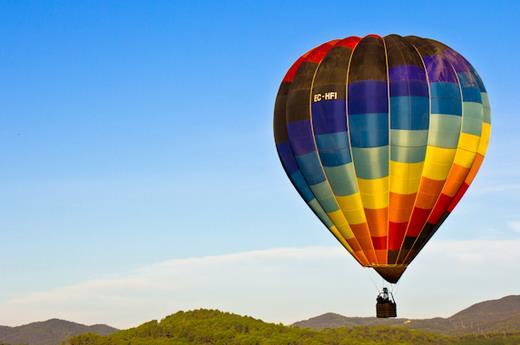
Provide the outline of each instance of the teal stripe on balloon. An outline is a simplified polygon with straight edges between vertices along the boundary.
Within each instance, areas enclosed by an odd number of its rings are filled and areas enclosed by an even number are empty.
[[[463,111],[462,132],[479,136],[481,135],[482,122],[483,116],[483,107],[481,103],[469,102],[463,102]]]
[[[334,167],[324,167],[325,172],[327,176],[329,182],[335,195],[340,196],[344,196],[351,195],[359,191],[356,182],[356,175],[354,169],[353,163],[348,163],[340,166]]]
[[[379,146],[381,147],[359,148],[353,147],[352,150],[353,160],[358,178],[369,179],[373,179],[388,176],[389,156],[389,146]]]
[[[428,144],[432,146],[440,147],[445,148],[456,148],[458,144],[460,130],[462,121],[460,116],[447,115],[439,114],[431,114],[430,119],[430,127],[428,139]]]
[[[328,229],[334,225],[328,216],[319,203],[316,199],[312,199],[312,200],[308,202],[309,207],[312,209],[319,218],[325,225]]]
[[[428,130],[396,130],[394,129],[390,131],[391,143],[390,154],[391,160],[404,163],[415,163],[424,161],[426,150],[426,146],[428,134]]]
[[[329,184],[325,181],[314,185],[310,185],[310,188],[326,212],[333,212],[339,209],[339,206],[334,196],[331,191]]]
[[[426,152],[426,146],[414,147],[398,146],[392,144],[391,149],[390,155],[392,161],[395,161],[405,163],[416,163],[424,161]]]

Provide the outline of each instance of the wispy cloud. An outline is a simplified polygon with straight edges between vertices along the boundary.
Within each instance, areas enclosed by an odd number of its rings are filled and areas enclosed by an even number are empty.
[[[472,191],[472,193],[479,194],[501,193],[507,192],[520,191],[520,184],[512,183],[510,184],[492,184],[485,186],[481,186],[478,188]]]
[[[512,230],[518,233],[520,233],[520,221],[511,221],[509,222],[508,223],[508,227]]]
[[[105,322],[120,327],[129,327],[148,320],[161,317],[181,309],[190,309],[202,307],[217,308],[255,316],[269,321],[290,322],[328,311],[334,311],[351,315],[372,315],[375,291],[368,273],[357,265],[340,247],[310,247],[306,248],[286,248],[246,252],[217,256],[171,260],[144,267],[129,274],[106,279],[99,279],[16,297],[0,305],[0,324],[17,324],[56,317],[87,323]],[[448,315],[469,304],[484,299],[519,292],[514,290],[520,285],[516,264],[520,259],[520,240],[505,241],[433,241],[404,275],[399,291],[400,313],[406,317]],[[469,286],[479,286],[479,290],[471,290]],[[421,300],[422,310],[415,308]]]

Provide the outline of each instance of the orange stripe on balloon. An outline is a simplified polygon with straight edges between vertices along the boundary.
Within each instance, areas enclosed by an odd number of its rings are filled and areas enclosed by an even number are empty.
[[[372,237],[372,241],[377,259],[378,264],[387,264],[387,233],[388,211],[388,207],[379,209],[371,209],[365,208],[365,213]]]
[[[386,236],[386,232],[388,216],[388,207],[377,209],[371,209],[365,208],[365,213],[370,231],[372,237],[377,237]]]
[[[374,252],[373,248],[372,239],[368,234],[370,233],[367,223],[361,223],[359,224],[350,224],[351,229],[361,248],[365,253],[365,255],[369,261],[378,262]]]
[[[483,155],[477,153],[473,164],[466,178],[465,182],[469,185],[472,183],[482,164],[484,159]]]
[[[457,192],[464,181],[470,170],[470,168],[466,168],[461,166],[457,164],[453,164],[450,171],[443,189],[443,193],[449,196],[453,197]]]
[[[483,155],[477,153],[476,157],[470,170],[464,182],[449,205],[447,211],[452,212],[464,195],[469,187],[469,186],[473,181],[480,168],[482,164],[484,159]]]
[[[390,192],[389,195],[389,222],[403,223],[403,222],[407,223],[410,218],[411,213],[413,208],[416,197],[416,193],[410,194],[399,194]]]
[[[346,241],[352,249],[357,260],[364,266],[368,265],[369,263],[366,258],[363,251],[358,243],[354,238],[349,238],[351,239],[346,239]]]
[[[382,250],[376,249],[375,248],[375,252],[378,260],[378,265],[385,265],[388,263],[387,258],[387,250],[385,249],[380,249]],[[384,246],[386,247],[387,237],[385,236],[381,238],[381,241],[384,242]]]
[[[457,164],[453,164],[450,170],[448,177],[444,186],[442,192],[435,205],[428,219],[428,223],[436,225],[439,221],[448,208],[453,198],[460,189],[465,179],[468,175],[470,168],[466,168],[461,166]]]
[[[461,186],[461,187],[456,195],[453,199],[448,208],[448,211],[450,212],[454,211],[453,210],[464,195],[469,187],[469,184],[465,183]]]
[[[434,180],[423,176],[421,179],[421,187],[418,192],[415,204],[416,208],[429,209],[433,208],[438,197],[442,190],[445,180]]]
[[[355,251],[354,254],[355,259],[364,267],[368,266],[370,264],[368,260],[367,260],[363,251],[361,250],[359,251]]]

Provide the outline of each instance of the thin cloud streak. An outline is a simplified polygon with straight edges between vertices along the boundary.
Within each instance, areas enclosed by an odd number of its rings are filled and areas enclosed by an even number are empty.
[[[520,233],[520,221],[511,221],[507,224],[510,229],[518,233]]]
[[[520,189],[520,184],[492,184],[488,185],[481,186],[478,188],[476,188],[471,192],[477,195],[508,192],[517,191],[519,191]]]
[[[236,253],[224,255],[171,260],[144,267],[129,274],[111,278],[88,281],[16,297],[0,304],[0,324],[14,325],[56,317],[86,323],[106,323],[123,328],[134,326],[142,322],[163,317],[176,311],[203,307],[220,309],[262,318],[267,321],[288,323],[329,311],[350,315],[371,316],[376,292],[371,281],[371,274],[357,265],[344,250],[338,247],[308,247],[304,248],[283,248]],[[397,295],[401,317],[447,316],[470,304],[481,300],[519,292],[520,278],[515,274],[516,264],[520,259],[520,240],[433,241],[417,259],[404,276]],[[479,286],[478,291],[470,286]],[[423,310],[416,306],[423,305]]]

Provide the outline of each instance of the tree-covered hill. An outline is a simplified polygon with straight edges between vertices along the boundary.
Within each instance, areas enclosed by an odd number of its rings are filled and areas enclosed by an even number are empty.
[[[102,336],[91,334],[80,335],[72,338],[65,343],[69,345],[246,345],[381,345],[385,344],[400,345],[516,345],[520,344],[520,332],[507,334],[453,337],[398,327],[389,327],[383,326],[343,328],[316,330],[305,329],[277,324],[267,323],[250,317],[217,311],[200,309],[186,312],[179,312],[167,317],[159,322],[152,321],[131,329],[117,332],[108,336]]]

